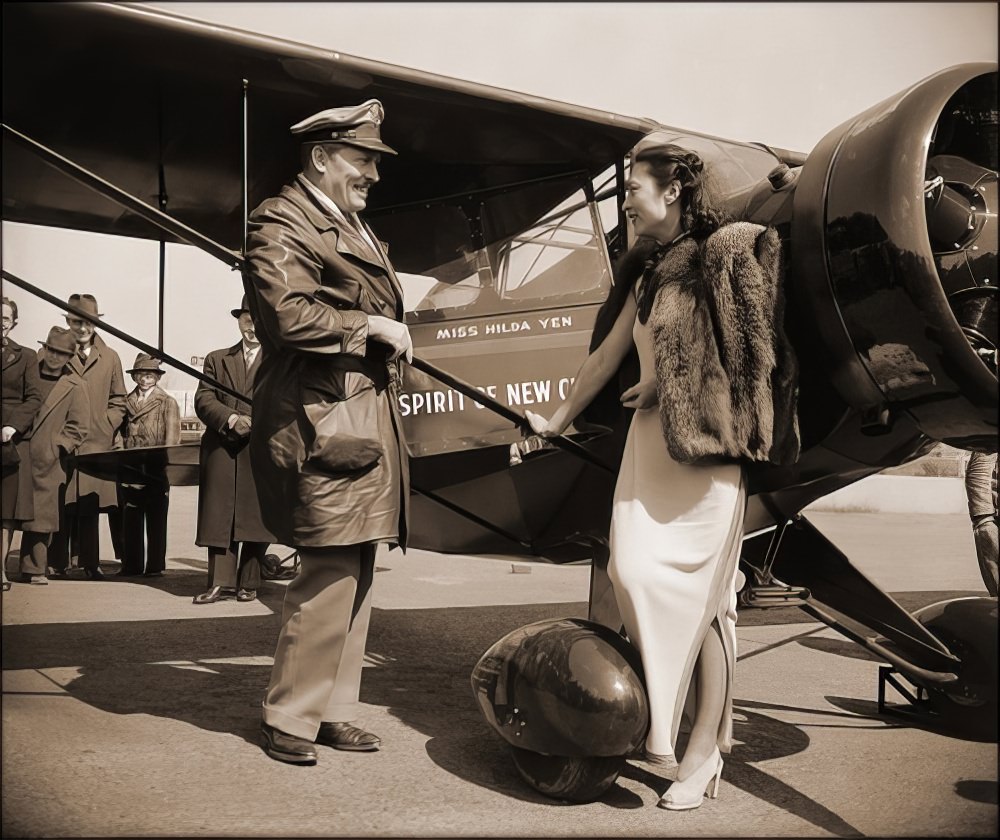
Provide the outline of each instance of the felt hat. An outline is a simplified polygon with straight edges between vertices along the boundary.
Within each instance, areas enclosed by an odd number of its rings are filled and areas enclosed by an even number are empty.
[[[160,366],[160,360],[148,354],[140,352],[136,358],[133,368],[126,371],[126,373],[132,374],[148,372],[156,373],[161,375],[166,372]]]
[[[233,317],[237,318],[244,313],[250,313],[248,305],[248,299],[246,294],[244,294],[241,300],[241,304],[239,308],[230,310]]]
[[[46,340],[37,342],[45,347],[58,352],[75,355],[77,351],[77,343],[75,335],[71,330],[57,326],[50,327],[50,329]]]
[[[87,294],[72,294],[68,300],[68,304],[75,307],[80,310],[95,317],[103,317],[103,313],[98,312],[98,307],[96,299],[93,295]]]

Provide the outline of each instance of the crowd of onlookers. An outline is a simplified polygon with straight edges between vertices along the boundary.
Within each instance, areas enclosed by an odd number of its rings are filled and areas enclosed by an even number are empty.
[[[2,526],[3,590],[10,588],[6,562],[15,531],[21,532],[17,581],[37,585],[80,574],[91,580],[105,579],[100,563],[99,516],[107,515],[120,577],[161,577],[166,567],[169,482],[162,460],[139,459],[103,464],[71,457],[101,452],[178,444],[182,436],[178,403],[158,385],[164,371],[158,358],[139,352],[132,367],[124,371],[119,355],[101,339],[92,322],[72,312],[65,316],[66,327],[52,326],[37,352],[11,338],[19,316],[16,302],[2,297]],[[201,382],[195,397],[196,414],[208,425],[202,441],[197,542],[209,550],[209,587],[194,603],[210,603],[230,596],[242,601],[254,600],[260,581],[260,565],[271,538],[261,525],[246,449],[250,428],[250,405]],[[249,396],[260,353],[246,303],[232,314],[239,319],[242,341],[235,346],[208,355],[205,374]],[[101,317],[95,297],[88,294],[73,294],[67,304],[95,318]],[[129,374],[135,387],[128,391],[124,374]]]

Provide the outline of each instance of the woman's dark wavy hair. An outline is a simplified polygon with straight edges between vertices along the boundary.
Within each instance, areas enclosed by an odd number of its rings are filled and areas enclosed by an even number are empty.
[[[704,240],[724,223],[721,214],[712,207],[706,196],[704,168],[704,163],[696,153],[673,144],[662,144],[644,148],[636,154],[632,164],[646,163],[653,178],[661,189],[666,189],[673,180],[680,182],[681,228],[698,240]]]

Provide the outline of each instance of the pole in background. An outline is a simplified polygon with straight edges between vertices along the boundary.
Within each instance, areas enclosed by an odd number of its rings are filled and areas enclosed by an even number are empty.
[[[242,255],[246,255],[248,232],[248,150],[248,79],[242,79],[242,202],[243,228],[243,238]]]

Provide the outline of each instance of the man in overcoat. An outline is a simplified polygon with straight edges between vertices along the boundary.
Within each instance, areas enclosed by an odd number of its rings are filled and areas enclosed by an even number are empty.
[[[76,338],[70,330],[56,326],[51,328],[39,354],[39,386],[43,399],[31,429],[26,436],[30,448],[34,507],[33,518],[22,523],[23,530],[20,549],[20,570],[23,581],[34,584],[47,584],[48,550],[53,534],[58,533],[64,506],[67,478],[67,458],[76,452],[87,436],[90,413],[85,384],[69,365],[76,352]]]
[[[119,484],[119,497],[121,501],[123,550],[122,566],[117,575],[157,577],[165,573],[169,503],[169,480],[163,467],[148,466],[141,475],[125,474]],[[130,449],[154,446],[172,446],[181,443],[180,411],[176,401],[157,384],[164,373],[157,358],[141,352],[137,355],[133,368],[127,371],[138,386],[126,396],[126,415],[123,430],[124,448]]]
[[[241,602],[254,601],[261,581],[261,563],[273,536],[263,524],[248,448],[251,426],[251,405],[201,381],[195,393],[195,411],[206,427],[201,440],[199,505],[196,544],[208,548],[208,589],[193,598],[195,604],[205,604],[232,597]],[[263,356],[245,296],[240,307],[230,312],[237,320],[242,340],[230,347],[210,352],[205,358],[204,373],[216,381],[252,399]]]
[[[366,207],[369,189],[377,182],[381,154],[396,154],[381,140],[382,104],[371,99],[363,105],[325,110],[291,127],[301,142],[302,172],[274,198],[264,201],[250,216],[247,260],[254,298],[251,302],[265,354],[254,397],[251,455],[265,520],[280,542],[299,549],[300,572],[287,588],[273,671],[264,700],[262,729],[265,751],[271,758],[297,764],[316,763],[316,743],[344,750],[375,750],[381,740],[350,722],[357,717],[361,673],[371,607],[371,587],[377,543],[405,546],[409,470],[398,408],[399,358],[412,359],[412,345],[403,318],[403,292],[383,247],[357,213]]]
[[[69,313],[65,320],[77,339],[77,353],[70,363],[73,370],[85,383],[91,412],[88,436],[77,452],[81,455],[115,449],[115,436],[121,426],[125,413],[126,390],[122,365],[118,354],[104,342],[91,322]],[[116,511],[118,506],[117,481],[89,474],[76,467],[70,474],[66,494],[66,514],[61,532],[54,537],[50,552],[50,562],[55,573],[64,575],[69,567],[80,566],[91,580],[104,580],[99,564],[99,516],[101,512]],[[68,299],[69,304],[95,317],[100,317],[95,297],[88,294],[74,294]]]

